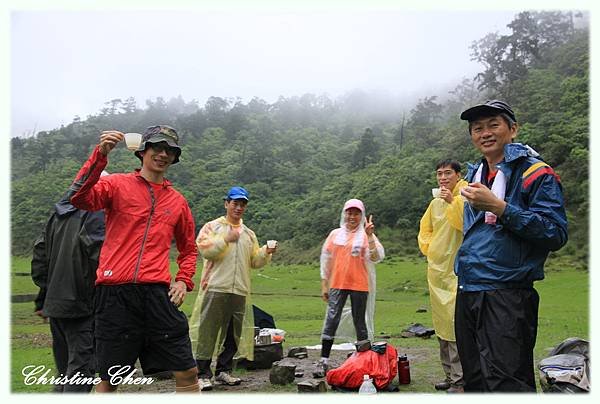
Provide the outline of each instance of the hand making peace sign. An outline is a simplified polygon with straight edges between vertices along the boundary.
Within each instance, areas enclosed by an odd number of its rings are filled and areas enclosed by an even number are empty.
[[[366,221],[365,226],[365,231],[368,236],[371,236],[374,232],[375,227],[373,222],[372,219],[372,215],[369,215],[369,216]]]

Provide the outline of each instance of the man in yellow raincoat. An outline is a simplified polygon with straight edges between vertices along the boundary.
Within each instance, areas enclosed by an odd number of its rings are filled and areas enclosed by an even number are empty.
[[[198,368],[200,390],[212,390],[212,377],[211,364],[213,356],[218,353],[214,380],[229,385],[238,385],[242,380],[231,375],[234,355],[252,360],[254,343],[252,305],[250,299],[251,288],[250,279],[250,269],[259,268],[269,263],[277,247],[259,246],[255,233],[244,225],[242,218],[247,206],[249,194],[243,187],[231,187],[224,199],[226,215],[205,224],[200,231],[196,241],[199,252],[204,259],[204,266],[200,283],[201,291],[196,299],[190,320],[190,337]]]
[[[428,281],[432,311],[433,324],[440,346],[440,357],[446,380],[435,384],[436,389],[451,392],[462,392],[464,383],[462,375],[462,369],[457,349],[454,328],[454,317],[457,287],[457,278],[454,272],[454,263],[457,251],[462,242],[463,214],[464,202],[460,194],[460,189],[467,186],[467,182],[460,179],[461,167],[457,161],[451,160],[443,160],[436,165],[436,175],[439,188],[433,189],[434,198],[430,203],[420,222],[420,230],[418,236],[419,249],[427,257],[428,265]]]

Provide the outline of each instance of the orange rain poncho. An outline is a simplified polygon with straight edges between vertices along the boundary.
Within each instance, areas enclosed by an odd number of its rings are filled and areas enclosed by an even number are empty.
[[[344,209],[342,209],[340,220],[340,227],[331,232],[323,245],[320,258],[320,271],[321,279],[327,279],[331,281],[334,277],[333,271],[331,250],[333,244],[345,244],[348,237],[352,238],[352,248],[361,248],[361,254],[364,258],[364,264],[366,287],[368,291],[367,304],[365,319],[369,338],[372,342],[375,336],[374,323],[376,288],[376,275],[375,264],[381,262],[385,257],[385,252],[384,248],[376,236],[373,235],[377,252],[375,255],[377,259],[372,259],[371,255],[368,251],[368,242],[366,234],[364,230],[366,219],[366,214],[362,205],[362,214],[358,230],[355,235],[346,230],[346,224],[345,220]],[[350,299],[348,299],[343,309],[340,321],[336,332],[335,339],[350,342],[356,341],[356,333],[353,321]],[[326,310],[325,321],[327,321],[327,312]],[[345,281],[338,278],[338,281]]]

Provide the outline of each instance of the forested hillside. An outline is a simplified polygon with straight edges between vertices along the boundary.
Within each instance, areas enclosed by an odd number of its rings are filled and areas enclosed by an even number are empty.
[[[180,98],[148,100],[142,107],[133,98],[111,100],[97,115],[74,119],[70,125],[28,138],[12,138],[11,240],[13,254],[28,254],[51,210],[97,142],[101,130],[116,129],[125,132],[141,132],[149,125],[165,123],[178,129],[183,150],[180,163],[170,168],[168,177],[189,201],[198,228],[223,212],[222,198],[229,185],[244,185],[252,195],[246,219],[262,241],[272,237],[281,241],[279,261],[304,262],[316,260],[320,243],[339,222],[340,209],[346,198],[363,198],[389,254],[417,254],[416,236],[419,220],[431,197],[431,188],[435,186],[434,163],[441,158],[455,158],[462,162],[474,162],[479,156],[470,141],[465,122],[458,120],[462,109],[489,98],[501,98],[512,104],[521,126],[517,141],[532,145],[562,178],[570,223],[570,241],[563,251],[585,266],[588,250],[589,36],[588,27],[575,28],[571,13],[547,12],[526,12],[516,15],[506,36],[493,33],[471,44],[472,57],[482,65],[482,72],[474,79],[458,83],[450,93],[432,94],[409,105],[400,105],[384,97],[356,90],[336,99],[312,94],[280,99],[270,104],[258,98],[246,102],[213,96],[203,105]],[[139,161],[121,145],[110,156],[108,172],[127,172],[139,166]]]

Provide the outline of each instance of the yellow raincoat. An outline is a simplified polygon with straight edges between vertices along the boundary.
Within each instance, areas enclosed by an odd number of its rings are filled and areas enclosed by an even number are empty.
[[[460,194],[459,190],[469,184],[464,180],[459,180],[453,191],[453,203],[449,204],[441,198],[433,198],[420,222],[420,228],[418,236],[418,242],[421,252],[427,257],[428,265],[428,280],[432,313],[433,326],[438,337],[447,341],[455,341],[454,322],[454,316],[457,286],[457,278],[454,272],[454,263],[457,251],[463,241],[463,215],[464,201]]]
[[[190,326],[190,337],[194,354],[203,359],[211,356],[207,350],[213,351],[213,357],[219,354],[221,347],[226,335],[227,323],[209,325],[222,330],[218,334],[216,346],[210,347],[211,343],[204,341],[211,339],[206,330],[200,330],[201,320],[215,317],[213,313],[207,313],[205,298],[209,298],[208,292],[226,293],[245,297],[245,313],[234,313],[234,321],[238,320],[243,323],[241,337],[238,344],[238,351],[235,357],[253,360],[254,340],[254,320],[251,299],[251,290],[250,269],[259,268],[271,262],[271,255],[266,252],[266,246],[259,247],[258,241],[255,233],[241,222],[239,227],[240,237],[236,243],[227,243],[224,239],[231,227],[224,216],[204,224],[200,231],[196,241],[200,255],[204,258],[202,275],[200,285],[200,291],[194,305],[189,322]]]

